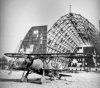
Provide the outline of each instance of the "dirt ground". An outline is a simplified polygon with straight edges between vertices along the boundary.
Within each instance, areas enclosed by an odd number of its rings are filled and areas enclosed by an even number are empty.
[[[100,88],[100,72],[87,72],[81,71],[77,73],[65,73],[69,76],[65,77],[62,77],[61,80],[57,80],[51,81],[47,78],[47,79],[46,83],[42,84],[38,84],[40,83],[37,81],[36,82],[36,78],[41,78],[41,76],[34,73],[29,75],[29,77],[28,75],[29,80],[26,84],[26,82],[21,82],[20,79],[22,75],[23,72],[21,71],[13,71],[11,75],[8,75],[9,71],[5,70],[0,70],[0,88]]]

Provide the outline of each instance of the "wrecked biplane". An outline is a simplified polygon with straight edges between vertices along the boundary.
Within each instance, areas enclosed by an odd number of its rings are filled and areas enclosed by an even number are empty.
[[[56,76],[56,78],[61,79],[61,76],[68,76],[64,74],[61,74],[62,71],[67,71],[68,69],[68,65],[73,58],[78,58],[76,59],[80,58],[83,59],[83,58],[87,59],[85,58],[91,58],[91,55],[90,54],[80,53],[59,53],[43,54],[29,54],[13,53],[5,53],[6,56],[15,58],[19,59],[17,58],[25,58],[24,62],[23,60],[24,68],[18,67],[20,68],[16,68],[16,70],[22,70],[24,71],[22,76],[21,81],[25,82],[28,81],[27,77],[29,77],[27,76],[33,72],[36,73],[40,75],[42,75],[41,82],[42,84],[44,79],[45,80],[46,80],[45,76],[51,77],[50,78],[52,81]],[[26,75],[25,72],[25,71],[27,71]],[[12,65],[11,67],[13,67]]]

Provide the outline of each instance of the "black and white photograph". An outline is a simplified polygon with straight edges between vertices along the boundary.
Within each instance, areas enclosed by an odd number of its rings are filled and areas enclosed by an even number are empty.
[[[100,88],[100,0],[0,0],[0,88]]]

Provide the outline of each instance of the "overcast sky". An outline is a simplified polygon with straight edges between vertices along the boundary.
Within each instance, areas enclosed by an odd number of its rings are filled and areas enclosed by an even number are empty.
[[[4,54],[4,53],[13,52],[15,51],[20,41],[21,40],[23,39],[25,35],[32,26],[47,25],[48,25],[48,29],[62,16],[69,13],[69,8],[70,2],[72,5],[72,12],[75,13],[80,14],[84,17],[88,19],[92,24],[94,24],[97,29],[99,29],[100,10],[100,0],[0,0],[0,56]]]

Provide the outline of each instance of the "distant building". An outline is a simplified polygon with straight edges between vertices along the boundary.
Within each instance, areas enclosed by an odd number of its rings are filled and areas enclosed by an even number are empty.
[[[39,54],[43,53],[46,53],[46,50],[47,46],[46,48],[47,44],[46,46],[47,42],[47,26],[35,26],[31,28],[26,35],[21,44],[19,50],[19,52],[27,53],[31,53],[35,54],[36,53],[41,53]]]

